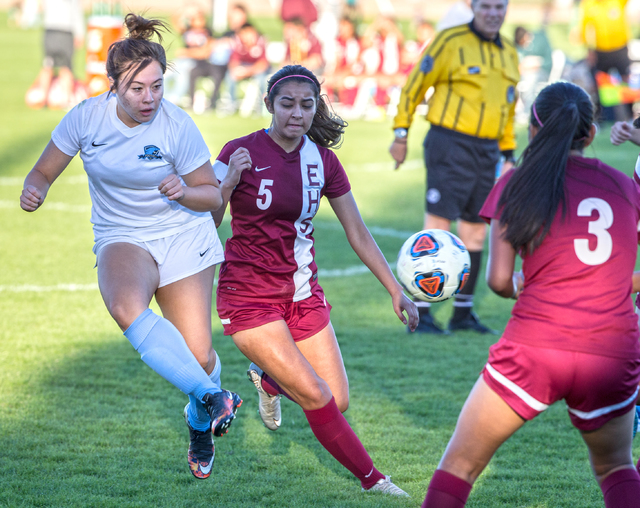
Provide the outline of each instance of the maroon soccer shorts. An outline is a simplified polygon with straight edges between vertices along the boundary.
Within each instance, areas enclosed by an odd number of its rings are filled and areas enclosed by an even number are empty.
[[[640,377],[640,359],[623,359],[578,352],[535,347],[503,339],[490,348],[489,359],[482,373],[485,382],[517,413],[526,420],[531,420],[556,401],[565,399],[573,426],[582,431],[591,431],[599,428],[610,420],[626,413],[635,405]]]
[[[243,301],[226,299],[218,294],[217,299],[217,311],[224,328],[224,335],[232,335],[238,332],[258,327],[268,323],[281,320],[285,321],[295,342],[301,341],[311,337],[321,331],[329,324],[331,305],[327,302],[322,290],[318,289],[309,297],[298,302],[280,303],[271,303],[256,301]]]

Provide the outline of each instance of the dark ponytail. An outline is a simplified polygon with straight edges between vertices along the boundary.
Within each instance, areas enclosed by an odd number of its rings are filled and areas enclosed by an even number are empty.
[[[342,143],[342,137],[348,124],[333,112],[328,104],[328,96],[320,94],[321,86],[316,76],[306,68],[300,65],[287,65],[274,74],[267,83],[267,96],[272,105],[283,84],[293,81],[313,84],[317,107],[311,126],[306,134],[313,142],[322,147],[339,148]]]
[[[126,15],[124,23],[129,33],[127,38],[115,42],[109,47],[106,66],[107,76],[113,79],[114,83],[110,91],[114,92],[118,88],[122,75],[134,69],[125,86],[127,88],[136,75],[154,61],[159,63],[164,74],[167,67],[166,53],[161,44],[151,41],[154,35],[162,42],[162,31],[169,31],[168,26],[162,21],[155,19],[148,20],[141,16],[130,13]]]
[[[593,106],[589,97],[583,89],[576,85],[564,82],[558,82],[545,87],[540,93],[532,106],[531,125],[540,129],[523,153],[522,162],[505,186],[499,201],[499,208],[502,208],[500,223],[506,225],[505,239],[518,251],[523,250],[530,254],[544,240],[561,203],[564,217],[566,213],[565,188],[565,173],[570,150],[582,150],[589,135],[593,118]]]

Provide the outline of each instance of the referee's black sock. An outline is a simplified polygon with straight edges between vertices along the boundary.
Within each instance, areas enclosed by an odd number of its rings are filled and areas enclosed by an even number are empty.
[[[481,265],[483,250],[478,251],[470,251],[470,270],[468,280],[460,292],[455,296],[453,304],[454,308],[454,312],[452,317],[452,321],[457,321],[465,319],[470,313],[473,307],[474,293],[477,280]]]
[[[417,300],[419,299],[415,298],[413,300],[418,310],[419,314],[420,317],[424,315],[429,315],[430,311],[431,303],[422,301],[423,300]]]

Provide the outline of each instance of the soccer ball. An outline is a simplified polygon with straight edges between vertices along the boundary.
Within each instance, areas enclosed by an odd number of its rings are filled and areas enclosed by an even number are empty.
[[[411,236],[400,249],[397,262],[397,272],[399,280],[409,294],[413,297],[423,301],[434,302],[445,300],[457,294],[462,288],[468,279],[470,266],[470,257],[467,249],[458,237],[447,231],[436,229],[430,229],[421,231]]]

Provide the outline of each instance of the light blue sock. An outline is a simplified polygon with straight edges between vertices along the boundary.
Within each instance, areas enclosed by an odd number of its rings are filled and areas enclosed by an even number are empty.
[[[189,395],[189,408],[187,413],[189,422],[192,428],[200,431],[204,431],[209,429],[211,425],[211,419],[202,402],[192,395]],[[219,357],[216,352],[216,363],[212,373],[208,376],[212,382],[216,387],[216,392],[222,391],[220,387],[220,380],[221,366]]]
[[[157,373],[186,394],[193,395],[199,400],[207,393],[214,393],[221,390],[211,380],[188,347],[183,337],[174,325],[167,320],[153,313],[150,308],[141,313],[124,333],[133,346],[140,354],[143,361]]]

